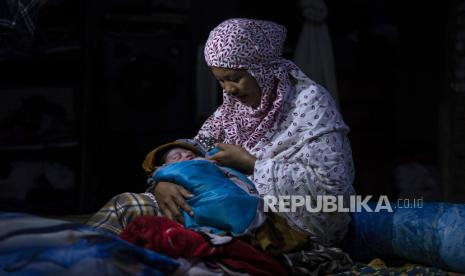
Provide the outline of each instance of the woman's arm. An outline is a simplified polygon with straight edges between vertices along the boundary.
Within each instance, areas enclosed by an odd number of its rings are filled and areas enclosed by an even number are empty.
[[[346,135],[341,132],[326,133],[313,141],[304,141],[288,149],[272,158],[255,161],[255,170],[252,179],[261,195],[276,196],[310,196],[311,200],[316,200],[317,196],[330,195],[348,195],[353,193],[352,183],[354,175],[350,146]],[[334,212],[330,213],[309,211],[305,205],[296,208],[295,212],[285,212],[279,214],[286,217],[291,224],[306,232],[323,243],[333,244],[343,236],[346,227],[350,219],[347,213]]]

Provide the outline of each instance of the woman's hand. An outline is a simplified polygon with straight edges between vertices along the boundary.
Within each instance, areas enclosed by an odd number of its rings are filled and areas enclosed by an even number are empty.
[[[240,171],[247,174],[252,174],[254,169],[255,165],[256,158],[247,151],[241,147],[236,145],[218,143],[214,145],[219,148],[219,152],[209,157],[208,159],[214,161],[218,164],[228,166],[232,168]]]
[[[189,198],[193,196],[190,192],[181,186],[174,183],[166,182],[160,182],[155,185],[154,194],[156,199],[159,207],[163,215],[170,219],[175,219],[180,223],[184,224],[184,219],[180,209],[185,210],[188,214],[192,216],[193,212],[189,205],[186,203],[185,198]]]

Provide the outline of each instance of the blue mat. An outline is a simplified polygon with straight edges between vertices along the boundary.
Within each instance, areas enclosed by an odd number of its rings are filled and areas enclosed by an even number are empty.
[[[439,203],[424,203],[422,208],[393,208],[393,212],[383,211],[377,213],[364,211],[352,213],[353,220],[350,226],[349,231],[343,243],[343,249],[350,254],[353,259],[360,260],[370,260],[375,258],[390,259],[399,258],[431,266],[435,266],[450,271],[465,273],[465,204]]]
[[[179,265],[176,260],[146,249],[128,243],[116,236],[110,234],[102,233],[84,226],[63,221],[16,213],[0,213],[0,275],[132,275],[163,275],[170,274],[176,271]]]

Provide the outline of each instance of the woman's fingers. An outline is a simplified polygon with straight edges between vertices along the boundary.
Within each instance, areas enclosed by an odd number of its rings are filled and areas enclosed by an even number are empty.
[[[193,194],[188,191],[188,190],[181,186],[178,186],[178,190],[184,198],[190,198],[194,196]]]
[[[218,147],[220,150],[216,153],[208,157],[207,159],[221,165],[226,165],[226,164],[229,159],[230,154],[230,149],[227,144],[217,144],[219,145]]]
[[[175,219],[180,222],[184,224],[184,219],[181,212],[182,209],[191,215],[193,215],[192,209],[190,207],[186,202],[184,198],[188,198],[193,196],[189,191],[178,185],[173,183],[167,182],[159,182],[155,187],[154,194],[161,210],[163,215],[171,219]]]
[[[176,198],[174,198],[174,200],[177,206],[182,209],[186,212],[191,216],[194,214],[191,208],[186,202],[184,199]]]
[[[221,143],[216,143],[215,146],[216,147],[220,149],[220,150],[224,150],[230,145]]]
[[[237,145],[218,143],[214,145],[220,149],[220,151],[208,158],[209,160],[216,161],[218,164],[231,167],[240,171],[247,174],[252,174],[255,164],[256,158],[243,148]]]
[[[174,219],[183,224],[184,224],[184,219],[182,214],[177,204],[175,199],[173,198],[172,200],[168,200],[165,204],[166,204],[172,217],[170,218],[173,219]]]
[[[181,208],[187,212],[190,216],[193,216],[194,214],[191,208],[187,203],[184,198],[190,198],[194,196],[193,194],[188,191],[188,190],[181,186],[178,186],[178,189],[183,198],[176,198],[176,202],[179,206]]]
[[[217,162],[224,158],[224,157],[226,154],[226,152],[222,150],[220,150],[220,151],[208,157],[207,159],[210,160]]]
[[[173,219],[174,217],[171,213],[171,212],[168,207],[165,203],[160,202],[158,203],[160,210],[161,208],[161,211],[162,215],[170,219]]]

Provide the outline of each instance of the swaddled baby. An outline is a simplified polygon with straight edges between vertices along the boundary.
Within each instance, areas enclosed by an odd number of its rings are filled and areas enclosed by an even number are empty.
[[[229,168],[217,165],[203,157],[197,152],[178,143],[166,150],[161,160],[162,166],[155,170],[150,181],[156,183],[163,181],[172,182],[182,186],[195,195],[187,200],[193,211],[192,217],[183,210],[183,215],[186,227],[191,229],[202,230],[217,234],[228,233],[237,236],[248,233],[262,224],[264,220],[263,207],[263,201],[259,196],[253,184],[246,176],[239,172]]]

